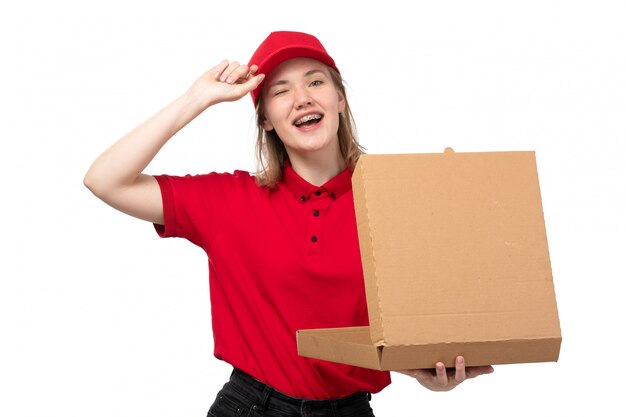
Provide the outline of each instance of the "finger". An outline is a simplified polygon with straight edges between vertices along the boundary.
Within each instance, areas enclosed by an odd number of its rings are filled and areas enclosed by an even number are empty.
[[[494,369],[492,366],[477,366],[475,367],[468,367],[466,370],[468,379],[469,378],[473,378],[481,375],[493,373]]]
[[[455,364],[455,370],[456,368],[455,376],[455,380],[458,384],[462,382],[467,378],[465,364],[464,358],[462,356],[458,356],[456,359]]]
[[[227,83],[231,84],[236,82],[240,80],[246,81],[250,77],[250,73],[249,69],[247,65],[240,65],[240,66],[234,69],[231,73],[226,80]]]
[[[260,74],[255,76],[254,76],[249,79],[244,83],[242,85],[246,92],[250,92],[259,86],[263,80],[265,76],[264,74]]]
[[[212,71],[216,80],[219,79],[224,70],[228,67],[229,63],[229,61],[227,60],[223,60],[216,66],[212,69]]]
[[[220,77],[220,81],[225,82],[234,70],[236,70],[239,66],[240,65],[238,61],[231,61],[228,66],[222,73]]]
[[[436,365],[436,377],[435,377],[437,382],[440,386],[444,387],[448,385],[448,378],[445,366],[442,362],[438,362]]]

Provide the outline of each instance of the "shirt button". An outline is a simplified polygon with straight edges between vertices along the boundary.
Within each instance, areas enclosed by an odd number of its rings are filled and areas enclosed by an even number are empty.
[[[301,202],[305,202],[306,201],[306,197],[304,195],[300,197]]]
[[[312,242],[316,242],[317,241],[317,237],[316,236],[312,236],[311,239]]]
[[[336,197],[335,193],[331,193],[330,195],[331,199],[335,199]]]
[[[319,211],[317,210],[313,210],[313,214],[316,218],[317,217],[319,216]]]
[[[315,195],[318,196],[322,195],[321,194],[321,192],[322,191],[319,190],[315,191]]]

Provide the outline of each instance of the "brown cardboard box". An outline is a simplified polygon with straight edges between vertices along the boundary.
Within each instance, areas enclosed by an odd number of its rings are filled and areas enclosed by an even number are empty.
[[[452,367],[456,355],[463,355],[468,366],[515,363],[557,361],[560,352],[561,336],[534,152],[504,152],[458,153],[448,149],[440,154],[366,155],[361,157],[355,169],[352,180],[370,323],[368,327],[302,330],[297,333],[299,355],[381,370],[432,368],[439,360]]]

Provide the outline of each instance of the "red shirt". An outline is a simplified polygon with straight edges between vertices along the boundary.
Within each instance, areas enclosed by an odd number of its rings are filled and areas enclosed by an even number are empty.
[[[215,356],[282,392],[295,397],[314,399],[338,398],[359,391],[378,392],[390,383],[389,373],[301,357],[297,355],[296,331],[302,329],[369,325],[351,186],[351,172],[347,169],[320,187],[312,185],[297,175],[289,165],[285,164],[284,177],[274,189],[259,186],[248,172],[236,171],[232,174],[211,174],[183,177],[157,176],[163,199],[165,226],[155,225],[160,237],[184,237],[204,249],[208,256],[210,291]]]

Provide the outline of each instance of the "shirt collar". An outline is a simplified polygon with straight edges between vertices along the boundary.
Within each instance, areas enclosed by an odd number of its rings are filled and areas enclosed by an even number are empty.
[[[298,200],[303,202],[307,201],[310,197],[318,191],[328,193],[328,196],[334,199],[339,197],[345,193],[351,190],[352,186],[351,182],[352,172],[349,168],[346,168],[334,177],[321,186],[316,186],[311,184],[296,173],[289,162],[285,161],[283,169],[283,177],[281,181],[294,196]]]

